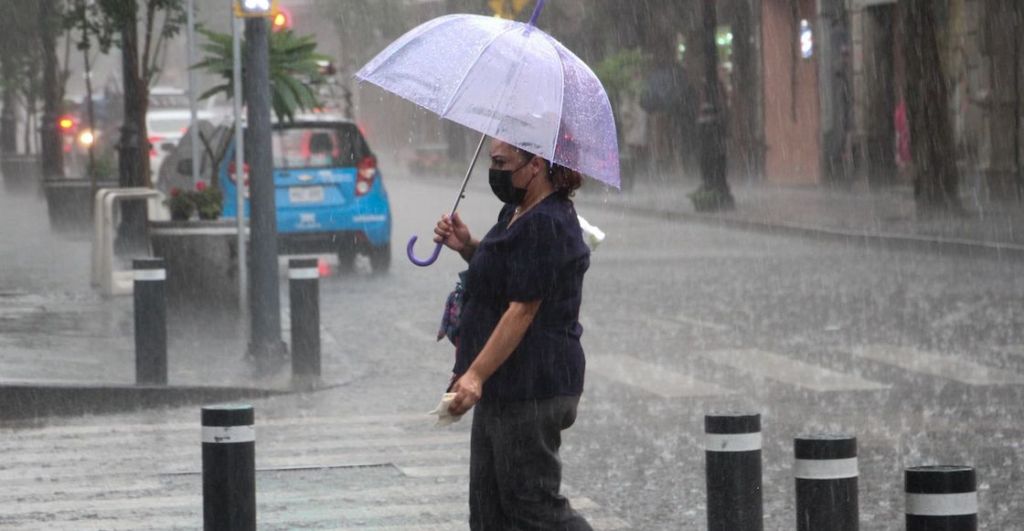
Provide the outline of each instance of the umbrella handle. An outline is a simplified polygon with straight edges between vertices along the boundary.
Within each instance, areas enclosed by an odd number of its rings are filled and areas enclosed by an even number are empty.
[[[545,5],[547,0],[537,0],[534,10],[528,23],[531,26],[535,26],[538,19]]]
[[[414,247],[418,239],[418,237],[414,235],[410,239],[407,245],[407,255],[411,262],[416,265],[422,267],[426,267],[432,265],[439,257],[443,244],[438,242],[431,256],[424,260],[417,259],[414,253]]]

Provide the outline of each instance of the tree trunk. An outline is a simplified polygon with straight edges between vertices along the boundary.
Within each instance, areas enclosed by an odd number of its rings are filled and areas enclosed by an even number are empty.
[[[734,208],[734,201],[727,180],[726,172],[727,168],[724,124],[721,109],[721,96],[718,74],[718,53],[715,37],[717,25],[717,14],[714,0],[704,0],[702,12],[703,31],[701,36],[704,55],[704,92],[705,96],[698,120],[701,142],[700,164],[702,179],[702,186],[691,198],[697,211],[709,211],[728,210]]]
[[[17,109],[16,66],[12,54],[0,54],[0,71],[2,71],[2,78],[5,82],[2,91],[2,102],[3,108],[0,112],[0,154],[15,154],[17,150]]]
[[[134,1],[126,2],[129,12],[126,16],[121,29],[123,89],[124,97],[124,114],[119,151],[119,187],[144,187],[147,181],[145,172],[148,165],[148,141],[145,136],[144,107],[140,105],[140,96],[144,94],[140,76],[138,60],[137,7]],[[122,208],[122,220],[118,230],[117,251],[122,255],[146,251],[146,232],[147,212],[145,203],[140,201],[125,202]]]
[[[961,212],[961,206],[958,195],[959,178],[948,106],[948,92],[939,54],[932,0],[908,0],[904,5],[904,49],[906,61],[906,94],[912,158],[914,163],[914,191],[918,215],[924,215]]]
[[[43,179],[59,178],[63,176],[63,154],[60,135],[56,124],[61,96],[61,88],[58,79],[58,64],[56,52],[56,37],[54,30],[57,24],[55,0],[40,0],[38,24],[43,65],[43,118],[40,126]]]

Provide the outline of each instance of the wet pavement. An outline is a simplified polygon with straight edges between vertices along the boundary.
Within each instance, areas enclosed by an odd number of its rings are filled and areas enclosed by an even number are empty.
[[[1024,255],[1024,205],[1018,201],[995,202],[982,200],[968,192],[963,195],[963,215],[920,218],[916,213],[911,186],[895,185],[870,189],[862,185],[846,188],[834,188],[826,186],[780,186],[747,181],[729,183],[738,206],[734,211],[698,215],[687,196],[700,186],[699,180],[657,176],[641,177],[625,194],[611,189],[590,188],[580,194],[583,201],[597,201],[609,206],[669,216],[683,217],[688,221],[701,221],[780,232],[811,233],[851,238],[863,237],[896,240],[920,240],[950,244],[957,243],[1008,249]]]
[[[969,464],[978,468],[981,529],[1017,529],[1024,514],[1024,495],[1019,488],[1024,459],[1019,423],[1024,387],[1024,284],[1018,261],[933,252],[895,251],[740,230],[601,207],[620,201],[586,189],[578,201],[581,213],[608,233],[588,273],[582,318],[588,361],[587,387],[576,426],[563,434],[566,492],[601,529],[704,529],[705,523],[702,431],[704,413],[727,408],[760,411],[764,428],[765,529],[793,529],[792,439],[800,433],[823,431],[853,433],[859,437],[862,530],[902,529],[902,467],[925,464]],[[451,346],[433,340],[443,301],[463,263],[448,252],[432,268],[412,268],[399,253],[411,233],[425,240],[436,217],[450,205],[457,179],[393,177],[389,183],[395,215],[395,261],[391,274],[373,277],[362,263],[354,275],[332,275],[321,280],[324,368],[331,389],[256,400],[258,485],[261,528],[404,529],[464,529],[469,422],[438,430],[427,415],[443,389],[452,360]],[[10,459],[0,466],[0,477],[12,482],[0,495],[0,528],[37,528],[43,519],[53,528],[97,529],[198,528],[200,521],[198,406],[131,413],[7,423],[0,428],[0,444]],[[44,227],[25,226],[31,239],[3,234],[5,265],[0,287],[5,294],[0,343],[28,342],[18,360],[93,356],[110,375],[121,374],[130,351],[130,303],[93,297],[73,261],[87,264],[87,244],[50,238]],[[479,178],[470,188],[462,216],[479,233],[493,221],[498,206]],[[171,349],[181,377],[212,378],[193,348]],[[0,215],[14,227],[33,214],[27,205],[6,198]],[[77,347],[43,341],[52,322],[76,331]],[[84,315],[76,329],[61,315],[77,301]],[[38,374],[77,374],[56,360]],[[3,348],[0,363],[5,375],[14,364]],[[230,349],[217,347],[202,355],[232,355]]]

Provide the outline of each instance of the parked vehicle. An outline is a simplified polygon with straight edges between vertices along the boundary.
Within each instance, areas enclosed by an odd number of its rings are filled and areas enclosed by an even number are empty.
[[[388,197],[376,158],[356,125],[350,120],[330,115],[300,115],[292,122],[274,124],[272,133],[276,211],[280,254],[333,253],[338,255],[341,269],[351,269],[357,254],[367,255],[374,273],[387,272],[391,263],[391,213]],[[204,122],[200,129],[205,144],[200,148],[204,153],[201,175],[202,180],[216,178],[224,196],[223,217],[236,217],[235,144],[230,124],[215,125]],[[172,186],[191,185],[190,135],[185,135],[172,156],[165,163],[161,173],[169,177],[159,185],[168,192]],[[246,200],[244,214],[248,215],[249,204]],[[248,164],[243,171],[248,182]],[[170,177],[172,167],[176,176]]]

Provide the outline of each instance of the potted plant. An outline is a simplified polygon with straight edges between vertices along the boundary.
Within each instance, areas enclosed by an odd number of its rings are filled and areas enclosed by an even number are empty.
[[[191,200],[200,219],[203,220],[215,220],[220,217],[222,210],[223,195],[220,189],[211,186],[207,186],[205,182],[200,181],[196,185],[196,190],[190,193]]]
[[[176,187],[170,190],[170,197],[164,201],[170,212],[172,221],[189,221],[196,212],[200,220],[216,220],[221,216],[223,196],[219,189],[209,186],[205,182],[201,181],[196,184],[195,190],[185,192]]]
[[[189,220],[195,211],[195,206],[188,193],[184,192],[179,188],[175,187],[170,190],[170,194],[165,203],[170,212],[171,220],[176,221],[180,221]]]

